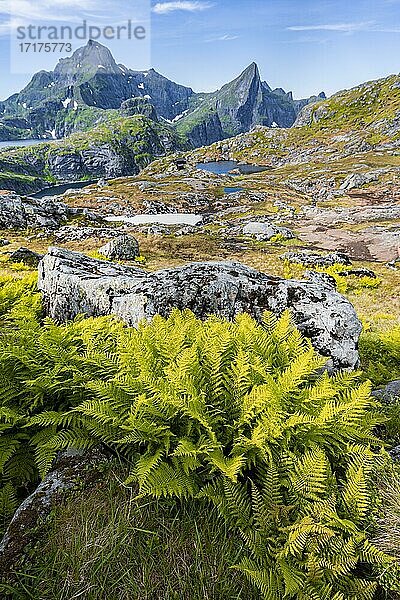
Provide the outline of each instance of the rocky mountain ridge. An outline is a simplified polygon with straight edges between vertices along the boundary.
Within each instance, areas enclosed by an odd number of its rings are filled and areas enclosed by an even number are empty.
[[[294,100],[292,94],[280,89],[272,90],[267,83],[261,81],[257,65],[253,63],[237,78],[212,94],[197,94],[191,88],[177,84],[151,69],[147,71],[136,71],[116,63],[109,49],[97,42],[90,40],[87,45],[75,51],[71,57],[61,59],[53,71],[36,73],[28,84],[19,94],[15,94],[0,104],[0,140],[37,137],[61,138],[72,132],[88,129],[104,119],[104,111],[119,109],[122,103],[133,98],[143,98],[150,101],[159,117],[177,128],[180,133],[186,134],[193,146],[207,145],[213,142],[248,130],[256,124],[284,127],[289,127],[294,123],[301,107],[324,96],[314,97],[304,100]]]

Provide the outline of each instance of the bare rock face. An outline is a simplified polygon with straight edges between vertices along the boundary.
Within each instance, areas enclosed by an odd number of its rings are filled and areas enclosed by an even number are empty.
[[[140,254],[138,241],[132,236],[127,234],[123,234],[109,242],[99,249],[100,254],[112,260],[134,260]]]
[[[280,315],[286,308],[291,310],[297,325],[304,335],[310,338],[315,348],[323,355],[331,358],[333,368],[356,368],[359,359],[357,348],[361,325],[351,304],[333,288],[322,281],[317,282],[286,280],[264,274],[240,264],[223,262],[195,263],[182,267],[163,270],[153,273],[147,273],[140,269],[92,259],[79,253],[52,247],[39,265],[39,287],[42,292],[47,314],[59,322],[64,322],[80,314],[95,316],[115,314],[131,326],[135,326],[143,319],[159,314],[166,317],[173,308],[190,309],[201,319],[213,314],[232,320],[238,313],[246,312],[259,320],[265,310]]]

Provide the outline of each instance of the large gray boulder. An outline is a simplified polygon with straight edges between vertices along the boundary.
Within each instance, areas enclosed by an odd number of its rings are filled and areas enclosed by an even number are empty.
[[[99,253],[111,260],[133,260],[140,255],[138,240],[132,236],[127,234],[123,234],[110,241],[99,249]]]
[[[331,357],[333,368],[356,368],[359,359],[357,348],[361,327],[352,304],[329,285],[305,281],[286,280],[264,274],[238,263],[211,262],[190,264],[186,266],[149,273],[135,267],[129,267],[93,259],[75,252],[52,247],[39,265],[39,286],[42,293],[47,314],[59,322],[64,322],[80,314],[95,316],[115,314],[132,326],[136,326],[142,319],[150,318],[156,314],[168,315],[172,308],[190,309],[199,317],[215,314],[230,319],[245,311],[259,320],[265,310],[279,315],[286,309],[291,309],[296,323],[305,336],[310,338],[315,348],[324,356]]]

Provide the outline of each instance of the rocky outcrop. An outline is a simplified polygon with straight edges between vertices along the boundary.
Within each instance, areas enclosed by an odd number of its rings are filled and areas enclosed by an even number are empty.
[[[318,123],[322,119],[329,117],[329,109],[323,104],[318,104],[317,106],[313,106],[313,103],[309,103],[301,109],[299,113],[293,126],[296,127],[300,127],[309,126],[313,123]],[[321,96],[317,99],[320,101],[326,99]]]
[[[346,254],[339,252],[332,252],[324,255],[306,251],[299,251],[297,252],[286,252],[281,258],[295,264],[300,264],[309,267],[328,267],[337,264],[346,266],[350,266],[352,264],[349,258]]]
[[[99,249],[99,253],[111,260],[134,260],[140,253],[138,241],[133,236],[126,234],[124,234],[112,240]]]
[[[350,191],[353,189],[357,189],[367,184],[374,182],[378,180],[378,174],[374,173],[354,173],[347,176],[341,185],[339,189],[341,191]]]
[[[286,309],[290,309],[299,328],[312,342],[315,348],[324,356],[331,357],[333,368],[354,368],[358,363],[357,343],[361,330],[361,325],[351,304],[330,286],[304,281],[285,280],[267,275],[237,263],[195,263],[183,267],[148,273],[140,269],[91,259],[81,254],[57,248],[50,248],[39,268],[39,284],[47,314],[60,323],[81,314],[97,316],[111,314],[117,315],[130,325],[135,326],[143,319],[152,317],[157,314],[167,316],[173,307],[192,310],[199,318],[214,314],[231,319],[241,312],[246,312],[260,320],[264,311],[271,311],[279,315]]]
[[[67,205],[49,198],[44,199],[24,198],[12,192],[8,193],[4,193],[0,192],[0,229],[25,229],[29,227],[52,228],[56,228],[71,215],[71,211]]]
[[[153,105],[149,102],[148,98],[134,97],[122,102],[120,109],[122,115],[128,117],[136,115],[142,115],[156,122],[160,121]]]
[[[139,172],[139,168],[135,160],[134,154],[125,153],[113,148],[111,144],[104,143],[97,145],[94,144],[92,148],[85,150],[76,149],[62,154],[49,154],[48,164],[48,168],[52,174],[57,180],[64,181],[74,181],[83,177],[90,177],[91,179],[101,177],[110,178],[127,175],[132,175]]]
[[[38,534],[38,527],[42,526],[53,508],[57,505],[61,495],[77,485],[89,487],[105,476],[100,467],[110,461],[108,456],[98,449],[92,451],[84,452],[69,450],[59,454],[51,470],[37,488],[18,508],[0,544],[0,575],[10,572],[20,559],[26,546],[34,540]]]

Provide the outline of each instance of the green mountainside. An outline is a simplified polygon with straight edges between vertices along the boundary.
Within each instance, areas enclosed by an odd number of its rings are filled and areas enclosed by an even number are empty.
[[[120,111],[103,111],[101,122],[87,131],[73,134],[63,140],[50,142],[22,148],[0,151],[0,188],[14,190],[21,193],[29,193],[57,183],[107,177],[116,177],[135,174],[157,157],[178,150],[183,150],[188,147],[170,127],[141,114],[134,114],[130,116],[123,116]],[[125,114],[136,110],[124,108]],[[144,105],[139,110],[146,111]]]

